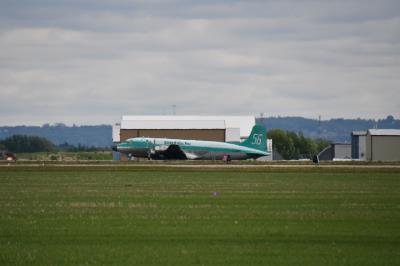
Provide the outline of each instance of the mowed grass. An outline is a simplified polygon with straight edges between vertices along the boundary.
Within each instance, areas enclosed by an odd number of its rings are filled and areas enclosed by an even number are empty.
[[[45,168],[41,169],[17,167],[9,169],[0,169],[0,265],[400,265],[400,170],[371,169],[365,170],[315,169],[297,169],[286,170],[260,169],[246,170],[238,169],[218,170],[151,168],[124,170],[101,168]]]

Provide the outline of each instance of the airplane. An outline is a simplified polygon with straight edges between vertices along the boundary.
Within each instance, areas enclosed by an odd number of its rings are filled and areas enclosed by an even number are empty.
[[[178,139],[141,137],[131,138],[113,147],[113,150],[126,154],[129,158],[134,157],[139,157],[160,160],[223,160],[235,160],[254,159],[272,154],[267,150],[266,139],[266,131],[264,127],[256,124],[252,129],[250,136],[244,142],[224,142],[210,141],[192,140]]]

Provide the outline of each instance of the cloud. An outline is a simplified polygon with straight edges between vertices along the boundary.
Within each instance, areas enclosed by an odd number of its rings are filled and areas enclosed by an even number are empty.
[[[165,1],[161,0],[149,1],[37,1],[3,1],[0,5],[0,98],[0,124],[26,124],[51,122],[80,123],[112,123],[125,114],[171,114],[171,105],[177,104],[177,114],[238,114],[297,115],[316,117],[320,114],[324,117],[384,117],[390,113],[399,118],[400,52],[400,18],[398,1],[288,1]]]

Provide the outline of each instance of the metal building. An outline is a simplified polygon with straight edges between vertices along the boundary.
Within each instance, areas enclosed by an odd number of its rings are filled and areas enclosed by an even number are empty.
[[[351,134],[351,158],[354,159],[362,160],[366,160],[366,141],[367,131],[353,131]]]
[[[400,129],[371,129],[367,131],[366,140],[366,159],[376,161],[400,161]]]
[[[333,143],[327,147],[318,154],[319,159],[322,160],[344,160],[351,159],[351,144],[345,143]]]
[[[250,133],[252,128],[255,124],[255,116],[123,116],[120,124],[120,128],[116,127],[115,131],[119,131],[119,141],[123,141],[129,138],[136,137],[149,137],[172,138],[203,140],[228,141],[240,141],[240,139],[246,138]]]

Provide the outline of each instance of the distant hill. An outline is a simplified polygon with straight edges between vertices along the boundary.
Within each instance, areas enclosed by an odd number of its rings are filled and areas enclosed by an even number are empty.
[[[387,128],[400,129],[400,120],[396,119],[393,116],[389,116],[384,119],[375,120],[371,119],[332,119],[319,121],[315,119],[311,119],[300,117],[277,117],[257,118],[257,123],[264,125],[268,130],[273,129],[281,129],[298,133],[301,132],[307,137],[314,138],[320,138],[336,142],[350,142],[350,137],[351,131],[358,130],[365,130],[373,128]],[[80,145],[88,147],[108,147],[112,146],[112,125],[82,126],[67,126],[60,123],[53,125],[46,124],[42,126],[28,126],[0,127],[0,140],[4,139],[12,135],[34,135],[46,138],[57,145],[66,143],[76,146]]]
[[[388,116],[387,118],[378,120],[368,119],[346,119],[338,118],[340,119],[321,120],[320,122],[316,119],[311,119],[300,117],[276,117],[258,118],[257,123],[264,125],[267,129],[281,129],[296,132],[302,132],[306,137],[326,139],[335,142],[350,142],[350,135],[352,131],[361,130],[366,130],[374,128],[400,129],[400,120],[396,119],[392,116]]]
[[[61,124],[51,125],[46,124],[42,126],[26,126],[4,127],[0,127],[0,140],[8,137],[12,135],[33,135],[46,138],[55,144],[58,145],[66,143],[76,146],[80,145],[90,147],[110,147],[112,144],[112,127],[109,125],[83,126],[66,126],[60,123]]]

